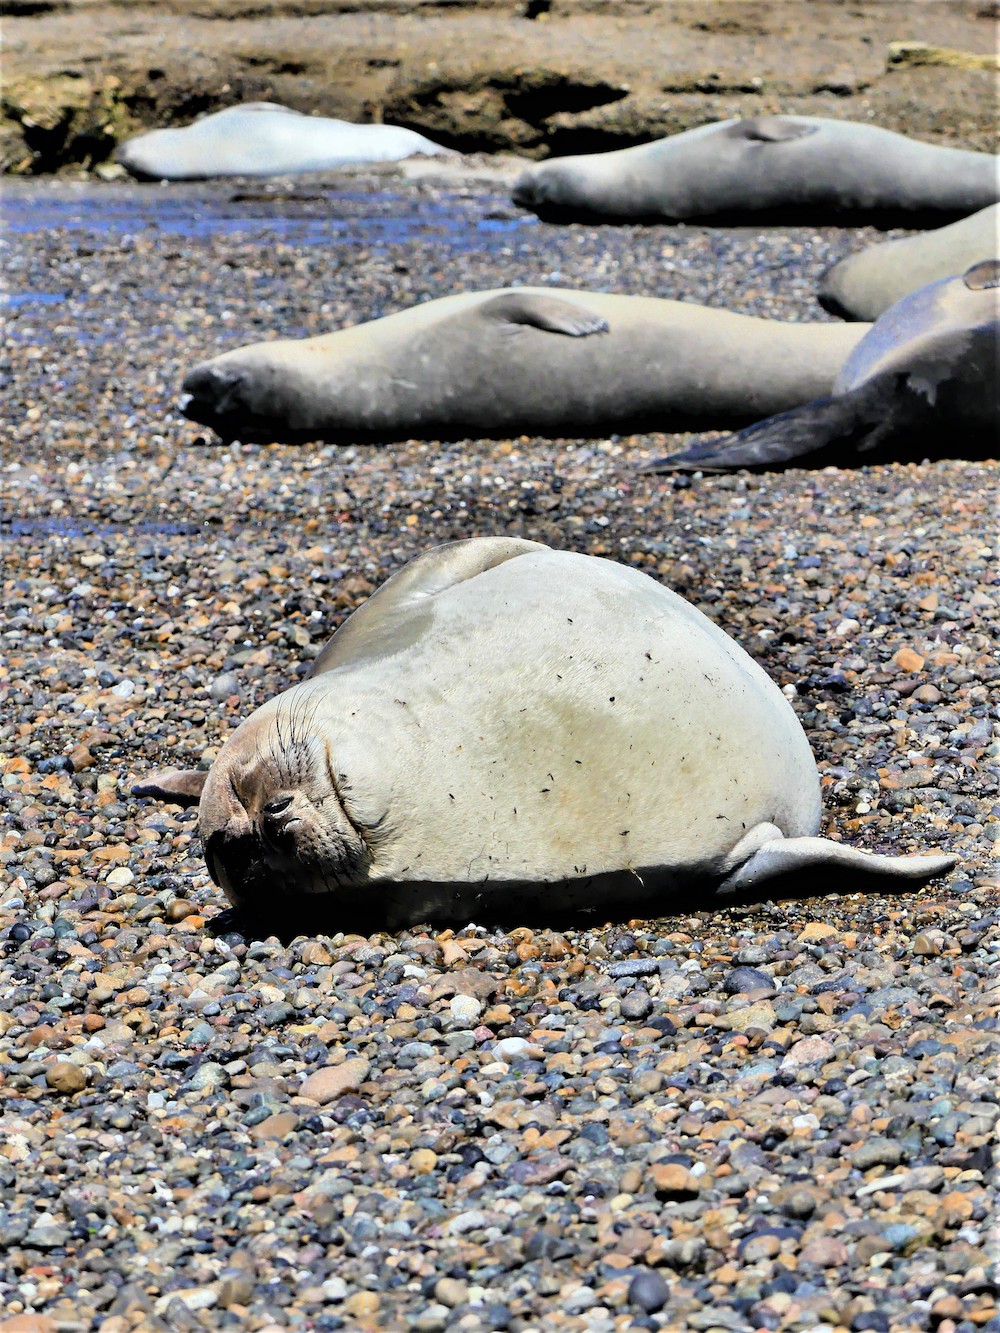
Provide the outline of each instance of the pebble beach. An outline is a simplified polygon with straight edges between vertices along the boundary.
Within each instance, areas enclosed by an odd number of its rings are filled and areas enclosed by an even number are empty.
[[[3,617],[0,859],[0,1329],[14,1333],[222,1330],[613,1333],[621,1329],[998,1333],[995,1172],[1000,984],[1000,734],[997,727],[1000,609],[995,463],[958,461],[695,478],[644,474],[642,465],[689,442],[681,436],[297,446],[221,445],[178,413],[182,373],[205,356],[261,338],[308,336],[464,288],[543,284],[680,298],[788,320],[826,319],[813,296],[824,268],[884,236],[873,230],[546,226],[516,211],[488,168],[458,176],[398,172],[187,188],[36,180],[4,189],[6,411],[0,460]],[[823,897],[668,902],[646,919],[513,919],[382,932],[335,903],[299,934],[276,897],[273,931],[241,929],[204,869],[193,812],[134,799],[130,785],[156,767],[204,764],[254,706],[299,679],[336,626],[387,577],[428,545],[486,533],[517,535],[634,565],[688,597],[766,667],[795,707],[818,760],[827,836],[880,852],[953,851],[958,867],[931,887],[890,896],[859,893],[850,879]]]

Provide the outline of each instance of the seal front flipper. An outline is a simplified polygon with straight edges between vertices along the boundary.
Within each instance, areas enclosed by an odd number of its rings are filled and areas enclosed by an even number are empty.
[[[208,775],[207,770],[186,770],[167,769],[157,771],[147,776],[144,780],[133,785],[131,791],[133,796],[154,798],[184,807],[188,807],[199,803],[204,785]]]
[[[764,469],[809,455],[813,461],[832,462],[851,446],[865,453],[880,443],[887,430],[884,395],[869,383],[852,392],[821,399],[763,420],[726,439],[698,444],[680,453],[646,464],[642,471],[722,471],[741,468]]]
[[[315,660],[309,674],[310,678],[359,660],[385,657],[410,648],[431,623],[430,603],[434,597],[518,556],[548,550],[544,544],[518,538],[485,537],[458,541],[434,547],[396,573],[341,625]]]
[[[773,115],[753,118],[740,121],[730,130],[731,136],[764,143],[779,143],[791,141],[812,135],[818,132],[819,126],[785,116]]]
[[[775,839],[764,842],[725,879],[720,887],[725,890],[747,889],[775,880],[787,878],[817,891],[839,887],[841,891],[850,892],[860,887],[882,887],[897,881],[923,883],[948,871],[957,864],[958,857],[948,854],[896,857],[882,856],[817,837],[782,838],[779,834]]]
[[[546,331],[574,337],[582,337],[609,331],[609,325],[606,319],[588,308],[553,296],[519,292],[509,292],[492,298],[478,307],[478,313],[485,317],[516,325],[527,325]]]

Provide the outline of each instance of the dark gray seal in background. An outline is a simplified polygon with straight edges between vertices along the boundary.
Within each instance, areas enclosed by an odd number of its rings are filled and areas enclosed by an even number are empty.
[[[979,261],[1000,257],[1000,205],[994,204],[954,223],[919,235],[882,243],[849,256],[826,270],[821,279],[818,296],[821,305],[831,313],[848,320],[874,321],[891,306],[911,292],[940,279],[959,275]]]
[[[541,287],[459,294],[423,303],[392,315],[310,339],[262,342],[227,352],[195,367],[183,380],[185,414],[227,439],[274,441],[499,438],[523,434],[592,436],[631,430],[737,425],[828,393],[844,360],[863,334],[863,326],[830,323],[783,323],[672,300]]]
[[[648,465],[648,470],[725,470],[735,468],[769,468],[804,457],[812,464],[874,463],[935,457],[995,458],[1000,450],[1000,261],[990,260],[975,265],[963,275],[930,284],[893,305],[865,334],[838,374],[832,395],[763,421],[726,440],[698,444],[681,453]]]
[[[819,224],[844,222],[931,219],[940,221],[969,214],[1000,200],[999,160],[991,154],[924,143],[873,125],[815,117],[774,115],[713,123],[641,146],[599,154],[557,158],[529,167],[513,186],[513,202],[551,220],[660,221],[713,220],[725,221],[806,220]]]

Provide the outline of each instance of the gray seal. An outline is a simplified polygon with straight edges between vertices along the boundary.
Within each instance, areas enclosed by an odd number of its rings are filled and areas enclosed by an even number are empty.
[[[997,157],[989,154],[921,142],[873,125],[815,117],[778,115],[713,123],[641,146],[592,155],[556,158],[528,168],[513,186],[513,201],[547,219],[593,218],[605,221],[771,220],[823,222],[913,220],[964,216],[1000,199]]]
[[[154,130],[128,140],[117,149],[116,158],[132,175],[145,179],[188,180],[233,176],[263,176],[326,170],[357,163],[393,161],[419,154],[438,155],[452,152],[406,128],[377,124],[356,124],[335,119],[304,115],[281,105],[269,103],[245,103],[202,117],[186,127]]]
[[[195,367],[183,380],[184,414],[228,439],[272,441],[499,438],[521,435],[597,435],[618,431],[740,424],[828,393],[843,361],[862,336],[862,326],[824,323],[782,323],[677,301],[542,288],[457,293],[380,319],[306,340],[262,342],[225,353]]]
[[[849,256],[826,270],[821,279],[818,296],[821,305],[831,313],[849,320],[875,321],[891,306],[911,292],[940,279],[960,274],[979,261],[1000,257],[1000,205],[993,205],[954,223],[919,235],[886,242]]]
[[[932,283],[895,304],[873,324],[843,365],[830,396],[762,421],[727,440],[698,444],[680,454],[649,464],[647,470],[725,470],[735,468],[768,468],[805,457],[810,465],[902,461],[933,457],[979,458],[997,455],[1000,396],[1000,261],[988,260],[973,266],[964,275]]]
[[[785,880],[816,887],[828,876],[843,893],[865,884],[924,881],[955,864],[948,854],[889,859],[819,838],[820,792],[815,763],[803,730],[782,692],[735,642],[686,601],[636,569],[514,538],[471,539],[430,550],[391,578],[335,632],[303,681],[258,708],[225,742],[207,773],[159,772],[135,786],[134,793],[199,805],[199,827],[211,876],[234,904],[280,920],[293,896],[322,897],[330,930],[362,902],[392,926],[428,919],[508,915],[526,904],[553,914],[631,899],[660,904],[671,890],[737,890]]]

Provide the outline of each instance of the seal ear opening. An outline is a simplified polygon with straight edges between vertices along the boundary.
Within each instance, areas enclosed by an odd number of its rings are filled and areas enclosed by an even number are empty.
[[[963,275],[964,284],[970,290],[976,291],[992,289],[1000,287],[1000,259],[990,259],[978,262],[967,269]]]
[[[157,799],[184,807],[189,807],[199,803],[208,774],[208,770],[185,770],[167,769],[157,771],[151,774],[144,780],[133,785],[131,789],[132,795]]]

